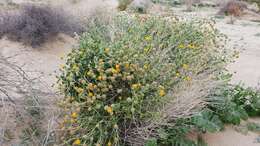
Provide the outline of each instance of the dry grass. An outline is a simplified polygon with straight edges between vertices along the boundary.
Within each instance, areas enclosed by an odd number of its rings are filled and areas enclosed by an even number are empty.
[[[144,145],[146,141],[150,139],[151,137],[156,138],[160,138],[160,133],[158,133],[158,128],[166,126],[171,127],[175,126],[173,121],[183,118],[188,118],[197,113],[198,113],[208,104],[204,98],[210,95],[212,90],[213,90],[221,84],[221,82],[213,81],[207,73],[204,74],[202,74],[195,79],[194,79],[192,83],[187,84],[185,83],[176,87],[175,91],[179,91],[175,93],[171,93],[175,100],[172,100],[166,105],[162,108],[159,115],[163,115],[152,121],[148,121],[148,122],[135,128],[130,130],[128,135],[126,137],[126,141],[136,146],[140,146]]]
[[[0,13],[0,37],[6,36],[10,39],[16,41],[22,42],[29,45],[35,47],[40,45],[54,37],[58,35],[58,33],[63,33],[73,36],[74,32],[79,33],[83,33],[83,28],[79,22],[73,17],[68,15],[63,11],[59,9],[52,8],[44,5],[40,6],[26,4],[21,7],[22,8],[15,12],[8,12],[10,11]]]

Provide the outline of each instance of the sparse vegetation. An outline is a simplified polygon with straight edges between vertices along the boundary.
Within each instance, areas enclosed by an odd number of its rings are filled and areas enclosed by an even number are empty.
[[[9,39],[25,43],[34,47],[38,46],[49,40],[53,37],[57,36],[58,33],[64,33],[72,36],[75,32],[80,34],[83,30],[82,25],[74,18],[67,15],[61,10],[55,9],[47,6],[25,5],[17,12],[1,12],[0,17],[0,37],[7,36]]]

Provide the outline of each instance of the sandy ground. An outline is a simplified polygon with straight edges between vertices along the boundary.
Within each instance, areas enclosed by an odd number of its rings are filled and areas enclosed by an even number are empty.
[[[216,25],[218,29],[229,37],[231,41],[228,45],[236,48],[241,52],[240,56],[235,63],[230,64],[228,69],[235,74],[232,79],[232,83],[237,83],[241,82],[248,86],[257,87],[260,80],[260,23],[254,22],[247,20],[239,20],[233,25],[227,23],[228,19],[216,19]],[[13,60],[21,64],[25,64],[24,68],[29,71],[32,70],[40,72],[42,75],[42,79],[49,87],[56,81],[54,71],[56,71],[63,62],[60,58],[70,51],[76,41],[75,39],[61,34],[55,41],[47,43],[37,50],[23,45],[19,43],[9,41],[5,39],[0,40],[0,53],[6,56],[17,54],[20,54]],[[236,131],[234,127],[230,126],[227,126],[225,131],[214,134],[205,134],[204,138],[209,144],[209,146],[259,146],[260,143],[256,143],[256,138],[258,138],[259,134],[251,132],[244,134]],[[64,0],[56,0],[51,2],[52,5],[58,6],[71,11],[76,15],[89,16],[94,9],[100,6],[100,4],[109,5],[114,8],[116,4],[116,0],[106,0],[105,2],[101,0],[86,0],[70,5],[68,1]],[[207,18],[214,17],[217,11],[214,9],[205,9],[187,14],[193,17],[202,17]],[[23,0],[15,0],[19,3],[24,3],[29,1]],[[176,14],[183,15],[184,12],[177,11]],[[260,122],[258,118],[256,121]]]

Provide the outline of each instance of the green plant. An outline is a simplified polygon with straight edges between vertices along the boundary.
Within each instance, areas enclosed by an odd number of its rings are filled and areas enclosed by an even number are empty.
[[[222,38],[210,22],[206,21],[179,22],[171,17],[165,18],[158,16],[148,16],[130,15],[123,13],[118,15],[109,23],[94,23],[81,38],[79,47],[71,52],[68,56],[66,65],[61,68],[62,73],[59,77],[60,90],[64,93],[65,97],[61,104],[63,108],[69,111],[60,125],[64,131],[62,142],[65,145],[71,144],[78,145],[82,144],[93,145],[118,145],[133,144],[137,141],[130,140],[139,134],[133,132],[141,126],[161,120],[171,121],[175,123],[175,119],[162,119],[171,117],[172,112],[164,113],[160,113],[160,109],[170,101],[176,99],[170,95],[176,85],[183,83],[191,83],[194,76],[208,73],[213,75],[220,72],[226,60],[225,56],[221,56],[223,50],[217,48],[218,37]],[[174,127],[162,126],[160,129],[168,131]],[[203,121],[199,116],[192,119]],[[157,134],[163,131],[152,130]],[[147,144],[154,144],[153,140]],[[166,116],[160,116],[160,114],[166,114]],[[146,142],[141,139],[141,143]]]
[[[218,115],[221,120],[224,123],[240,124],[241,119],[245,120],[250,116],[259,116],[259,112],[260,108],[259,104],[260,100],[260,93],[257,91],[251,88],[244,88],[244,87],[240,85],[230,86],[228,85],[223,87],[219,90],[215,91],[210,98],[209,103],[210,103],[208,107],[210,109],[217,115]]]
[[[240,106],[244,109],[245,109],[249,116],[259,116],[260,114],[260,93],[251,88],[244,88],[243,86],[239,86],[239,85],[234,87],[230,94],[234,96],[232,96],[232,101],[236,103],[236,104]]]
[[[248,130],[251,131],[256,132],[260,132],[260,124],[258,123],[250,122],[246,124]]]

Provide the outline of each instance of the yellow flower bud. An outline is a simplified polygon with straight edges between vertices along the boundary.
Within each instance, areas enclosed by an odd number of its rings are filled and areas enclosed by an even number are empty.
[[[108,146],[112,146],[112,143],[109,141],[107,145]]]
[[[93,97],[95,95],[91,92],[89,92],[88,95],[89,97]]]
[[[106,106],[105,109],[111,116],[113,113],[113,108],[110,106]]]
[[[105,48],[104,52],[105,50],[105,53],[109,53],[110,49],[109,48]]]
[[[76,139],[73,143],[73,145],[80,145],[81,143],[80,139]]]
[[[78,117],[78,114],[75,112],[74,111],[71,115],[71,117],[75,119],[76,118]]]
[[[160,89],[159,91],[159,95],[162,97],[166,95],[165,90],[164,89]]]
[[[182,68],[186,70],[189,69],[189,65],[185,64],[184,63],[182,67],[184,67]]]

